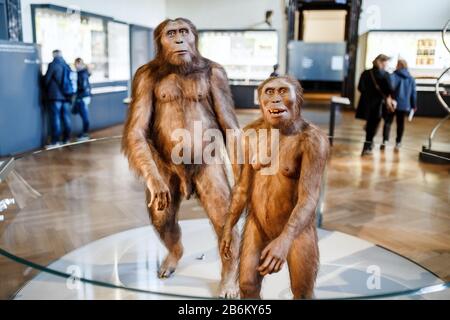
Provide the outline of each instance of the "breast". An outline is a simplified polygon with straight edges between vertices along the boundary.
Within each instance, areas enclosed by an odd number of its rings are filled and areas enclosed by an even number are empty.
[[[179,100],[182,96],[182,92],[177,75],[171,74],[163,79],[155,88],[155,94],[158,102],[170,102],[175,100]]]

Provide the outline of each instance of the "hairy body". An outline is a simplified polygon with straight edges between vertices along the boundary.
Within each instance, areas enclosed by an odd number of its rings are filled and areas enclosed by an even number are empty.
[[[227,129],[239,129],[225,72],[221,66],[200,56],[197,49],[198,36],[195,27],[189,20],[180,18],[173,20],[166,20],[155,29],[155,40],[157,47],[157,55],[155,59],[138,69],[133,81],[132,99],[123,134],[122,148],[129,161],[130,166],[146,183],[146,199],[151,220],[167,249],[168,253],[158,272],[160,278],[168,277],[173,273],[182,254],[181,232],[178,222],[178,210],[183,197],[189,198],[195,192],[209,217],[220,241],[227,208],[230,202],[231,192],[224,166],[220,164],[208,164],[193,161],[188,163],[175,164],[172,160],[171,153],[177,142],[172,140],[172,133],[177,129],[187,129],[191,134],[190,143],[194,143],[194,122],[200,122],[204,131],[208,129],[218,129],[223,132]],[[230,260],[223,259],[220,295],[226,297],[235,297],[237,293],[236,279],[237,267],[237,254]],[[237,239],[233,245],[237,247]]]
[[[301,88],[297,81],[286,77],[268,79],[258,88],[263,117],[247,126],[244,130],[269,130],[278,129],[280,133],[277,166],[278,170],[273,174],[263,174],[264,165],[257,161],[246,161],[240,178],[233,190],[233,196],[224,230],[224,235],[220,251],[226,256],[230,256],[234,250],[231,244],[234,238],[232,231],[244,208],[249,208],[244,230],[240,254],[239,281],[241,298],[260,298],[261,283],[264,276],[280,270],[287,260],[290,275],[292,292],[295,298],[313,298],[314,284],[319,264],[319,255],[315,222],[315,211],[319,196],[321,179],[329,153],[328,137],[318,128],[302,119],[300,111],[302,96]],[[244,143],[247,159],[255,159],[248,143]]]

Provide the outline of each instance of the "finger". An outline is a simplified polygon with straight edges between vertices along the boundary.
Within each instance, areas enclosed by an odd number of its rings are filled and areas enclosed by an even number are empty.
[[[259,269],[258,267],[258,271],[264,271],[270,264],[273,258],[271,255],[268,255],[264,261],[262,265],[260,265]]]
[[[231,257],[231,249],[230,251],[229,249],[225,251],[224,256],[226,260],[229,260]]]
[[[275,266],[274,268],[274,272],[279,272],[281,269],[284,263],[283,260],[279,260]]]
[[[148,205],[149,209],[153,204],[155,200],[155,193],[151,191],[150,192],[150,200]]]
[[[261,261],[265,259],[266,256],[269,251],[269,247],[267,246],[268,247],[264,248],[261,254],[260,261],[261,259]]]
[[[166,195],[166,208],[168,208],[170,204],[170,192],[167,192]]]
[[[160,210],[160,211],[164,209],[164,203],[163,205],[164,199],[161,194],[158,194],[157,198],[158,204],[158,210]]]
[[[171,201],[171,193],[169,192],[167,192],[167,207],[168,207]]]
[[[168,207],[167,203],[168,205],[167,201],[167,197],[166,193],[162,193],[161,196],[161,201],[162,209],[160,210],[163,210],[167,208]]]
[[[225,253],[226,247],[226,243],[223,239],[223,241],[221,241],[220,247],[220,251],[222,254]]]
[[[265,274],[269,274],[273,273],[275,266],[276,265],[278,261],[277,259],[273,259],[271,263],[267,269],[266,267]]]

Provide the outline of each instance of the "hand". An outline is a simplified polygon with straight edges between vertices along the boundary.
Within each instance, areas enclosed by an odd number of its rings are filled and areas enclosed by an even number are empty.
[[[227,260],[231,258],[231,244],[233,240],[232,237],[232,233],[231,228],[229,228],[226,224],[223,229],[222,239],[221,241],[220,248],[220,252],[223,257]]]
[[[155,201],[156,203],[157,210],[163,210],[169,207],[171,199],[170,195],[170,191],[168,187],[165,182],[160,179],[149,179],[147,182],[147,187],[150,192],[150,200],[148,204],[149,209]]]
[[[283,236],[279,236],[267,245],[262,252],[260,260],[261,262],[260,266],[257,269],[262,276],[280,271],[285,263],[288,252],[290,247],[290,243],[289,239]]]

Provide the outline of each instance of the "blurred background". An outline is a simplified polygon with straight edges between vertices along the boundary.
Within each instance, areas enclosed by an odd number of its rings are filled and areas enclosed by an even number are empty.
[[[328,115],[320,119],[320,111],[328,111],[331,96],[348,97],[350,104],[345,109],[352,113],[360,96],[356,88],[361,72],[371,67],[373,59],[381,53],[391,56],[387,70],[393,71],[400,56],[407,61],[412,75],[416,78],[419,107],[415,116],[443,118],[449,112],[437,102],[434,91],[435,78],[450,64],[450,58],[441,39],[441,30],[449,18],[450,2],[443,0],[413,1],[353,0],[319,1],[305,0],[250,0],[242,2],[219,0],[176,0],[82,1],[59,0],[46,2],[30,0],[0,0],[0,103],[0,156],[12,155],[40,148],[47,143],[49,122],[41,91],[40,76],[46,72],[54,49],[60,49],[64,58],[72,67],[75,58],[82,57],[91,72],[92,100],[90,107],[90,130],[94,132],[123,122],[130,88],[130,80],[138,67],[151,59],[154,54],[152,31],[164,18],[181,16],[191,19],[200,31],[200,50],[203,55],[222,64],[228,73],[236,107],[252,109],[256,107],[255,90],[257,84],[271,73],[275,64],[279,64],[278,73],[288,73],[297,77],[305,88],[307,107],[318,109],[317,121],[329,121]],[[448,101],[449,74],[445,74],[440,88],[444,100]],[[73,116],[73,134],[80,133],[82,126],[81,119]]]

